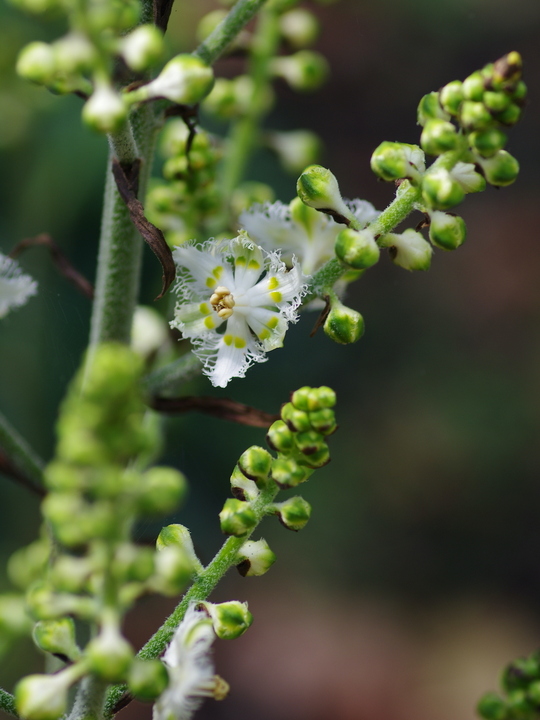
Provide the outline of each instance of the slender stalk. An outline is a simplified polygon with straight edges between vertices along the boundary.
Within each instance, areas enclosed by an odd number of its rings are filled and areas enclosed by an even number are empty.
[[[44,462],[35,452],[21,435],[11,425],[4,415],[0,412],[0,446],[4,449],[8,456],[29,480],[41,486],[43,485],[43,474]]]
[[[238,0],[228,14],[223,20],[205,40],[200,44],[193,54],[209,65],[213,64],[243,28],[254,16],[264,4],[265,0]]]
[[[12,717],[19,718],[19,716],[16,709],[14,697],[8,692],[0,688],[0,709],[4,712],[12,716]]]
[[[188,353],[167,365],[157,369],[145,377],[143,381],[144,387],[150,394],[158,394],[164,390],[168,390],[190,379],[200,373],[202,366],[201,361],[191,352]]]
[[[78,689],[73,707],[66,720],[102,720],[104,715],[103,708],[108,684],[92,675],[87,675],[82,681]]]

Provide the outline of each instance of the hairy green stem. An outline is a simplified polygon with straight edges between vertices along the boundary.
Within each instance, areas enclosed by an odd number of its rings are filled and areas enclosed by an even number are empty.
[[[238,0],[224,19],[214,30],[198,47],[193,54],[209,65],[213,64],[243,28],[254,16],[264,4],[265,0]]]
[[[274,500],[280,488],[271,481],[251,505],[257,519],[257,523],[251,531],[241,537],[229,537],[214,558],[199,575],[173,612],[156,632],[140,650],[137,656],[143,659],[153,659],[159,657],[164,651],[170,642],[176,629],[184,617],[190,604],[203,601],[208,597],[228,570],[236,563],[238,552],[241,547],[249,538],[267,513],[268,508]],[[126,690],[125,686],[115,686],[109,690],[105,706],[105,717],[111,717],[116,705]]]
[[[73,707],[66,720],[102,720],[104,716],[104,703],[108,684],[92,675],[87,675],[82,681],[78,689]]]
[[[152,372],[143,379],[143,385],[145,390],[151,394],[155,395],[165,390],[169,390],[199,374],[202,368],[201,362],[191,351],[176,360]]]
[[[31,482],[41,486],[43,485],[43,473],[44,463],[34,451],[27,442],[11,425],[4,415],[0,412],[0,447],[3,448],[10,460],[12,460],[16,466]]]
[[[16,708],[15,703],[14,696],[8,692],[0,688],[0,709],[4,712],[16,718],[19,718]]]

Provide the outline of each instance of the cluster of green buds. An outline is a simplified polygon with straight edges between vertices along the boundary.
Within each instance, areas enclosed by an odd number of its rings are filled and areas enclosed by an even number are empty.
[[[159,445],[159,433],[153,417],[145,409],[139,387],[144,362],[125,346],[110,344],[94,348],[89,372],[80,371],[64,401],[58,425],[57,455],[44,472],[48,491],[42,507],[47,529],[42,539],[15,554],[9,565],[10,577],[26,594],[26,609],[35,622],[32,637],[39,648],[69,664],[55,676],[32,675],[21,680],[15,694],[18,711],[26,720],[53,720],[65,713],[69,687],[88,674],[106,682],[127,682],[134,695],[149,701],[161,693],[167,682],[167,674],[159,661],[136,661],[134,650],[121,633],[122,617],[140,595],[151,592],[177,596],[200,571],[201,565],[195,555],[188,531],[180,526],[162,529],[156,549],[135,544],[130,535],[136,518],[171,514],[186,495],[186,482],[181,472],[169,467],[149,467]],[[92,639],[82,649],[77,643],[73,618],[98,628]],[[10,607],[0,601],[0,614],[4,608],[4,625],[20,617],[20,603]]]
[[[192,137],[189,128],[181,118],[170,119],[162,133],[160,148],[165,161],[162,170],[165,182],[154,183],[147,196],[146,212],[149,219],[164,232],[164,236],[171,247],[178,245],[192,238],[205,234],[206,223],[220,207],[220,201],[218,187],[215,181],[217,164],[222,155],[222,151],[217,139],[198,127]]]
[[[534,720],[540,716],[540,652],[534,652],[527,657],[518,659],[510,663],[503,671],[500,684],[502,693],[489,692],[482,697],[477,706],[477,714],[485,720]]]
[[[133,104],[156,98],[165,98],[177,103],[191,105],[200,101],[210,90],[213,84],[213,74],[211,68],[194,56],[185,54],[176,56],[165,65],[155,79],[141,86],[141,79],[164,59],[163,32],[153,24],[139,24],[142,13],[140,0],[91,0],[82,4],[61,3],[56,0],[14,0],[16,5],[30,12],[43,12],[53,8],[61,9],[68,15],[69,33],[52,43],[38,41],[30,43],[19,54],[17,69],[19,75],[58,94],[75,93],[87,99],[82,114],[84,121],[95,130],[106,133],[116,132],[122,128]],[[132,89],[129,85],[135,80],[140,86]],[[121,64],[126,71],[118,70]]]
[[[280,489],[294,488],[309,479],[313,472],[330,461],[330,455],[326,439],[337,428],[333,408],[336,401],[335,392],[326,386],[317,388],[304,387],[291,394],[291,401],[282,406],[281,418],[272,424],[267,433],[267,443],[277,456],[258,446],[252,446],[241,455],[230,479],[233,497],[227,500],[220,514],[221,529],[225,534],[247,540],[239,548],[236,558],[239,571],[246,576],[261,575],[268,570],[275,560],[275,556],[264,540],[250,541],[249,537],[264,515],[276,515],[284,526],[290,530],[299,531],[306,525],[311,514],[311,505],[300,496],[293,496],[281,502],[273,502]]]

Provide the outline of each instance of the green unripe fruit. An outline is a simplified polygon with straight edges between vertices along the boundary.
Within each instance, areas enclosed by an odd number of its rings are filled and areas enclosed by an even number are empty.
[[[435,211],[430,214],[429,238],[434,245],[444,250],[454,250],[463,244],[466,236],[466,228],[464,220],[460,216],[455,216],[439,211]]]
[[[440,155],[445,152],[456,149],[459,143],[459,137],[455,127],[452,123],[438,119],[432,119],[427,122],[421,135],[420,141],[421,145],[425,152],[431,155]]]
[[[447,210],[461,202],[465,195],[464,191],[458,182],[454,180],[450,173],[442,167],[426,174],[423,180],[422,187],[422,195],[424,200],[429,207],[440,210]]]
[[[494,693],[487,693],[479,700],[477,707],[477,713],[485,720],[507,720],[509,717],[509,713],[504,700],[498,695]]]
[[[471,133],[468,138],[472,148],[483,157],[489,157],[493,155],[499,150],[503,148],[507,141],[507,135],[498,128],[491,128],[484,131],[479,131]]]
[[[278,420],[271,425],[269,429],[266,437],[268,445],[275,451],[286,454],[291,452],[295,445],[293,433],[283,420]]]
[[[238,465],[240,469],[246,477],[257,482],[264,481],[268,477],[272,463],[272,456],[263,448],[256,446],[252,446],[245,451],[240,457],[238,461]]]
[[[187,491],[187,484],[184,475],[173,468],[165,467],[153,467],[144,473],[141,480],[141,493],[138,500],[140,511],[145,514],[154,515],[165,514],[172,511],[178,506],[185,496]]]
[[[165,689],[169,682],[169,678],[167,670],[164,664],[158,660],[144,660],[135,658],[129,672],[127,683],[130,691],[138,700],[143,701],[150,702],[156,699]]]
[[[304,528],[308,521],[311,515],[311,505],[300,496],[295,496],[281,503],[277,503],[274,507],[279,517],[280,521],[286,528],[294,531],[298,531]]]
[[[272,465],[272,479],[282,488],[295,487],[309,478],[310,472],[304,467],[300,465],[292,458],[277,458]]]
[[[417,123],[423,126],[430,120],[437,118],[446,120],[449,117],[439,102],[439,97],[437,92],[431,92],[421,99],[417,109]]]
[[[219,514],[221,530],[225,535],[232,535],[240,537],[250,531],[257,523],[257,518],[249,503],[235,499],[229,498],[226,501],[222,510]]]
[[[336,239],[335,248],[335,253],[340,260],[349,266],[355,269],[365,269],[370,267],[377,263],[380,255],[380,251],[372,233],[367,230],[357,231],[347,228],[339,233]]]
[[[335,342],[342,344],[350,344],[358,341],[364,333],[365,325],[362,315],[356,311],[347,307],[340,303],[335,303],[328,314],[323,327],[325,334]]]
[[[480,164],[483,170],[487,182],[495,186],[506,186],[512,184],[516,179],[519,173],[519,164],[517,160],[505,150],[500,150],[489,158],[480,160]]]
[[[442,88],[439,93],[439,101],[444,110],[451,115],[457,116],[459,112],[459,108],[464,98],[463,93],[462,82],[457,80],[449,83]]]
[[[459,123],[465,128],[469,130],[479,130],[487,128],[495,122],[490,112],[482,102],[478,102],[467,100],[461,104],[460,110]]]

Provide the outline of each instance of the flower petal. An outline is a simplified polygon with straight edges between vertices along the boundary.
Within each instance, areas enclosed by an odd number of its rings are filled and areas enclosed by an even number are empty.
[[[192,338],[216,329],[225,322],[213,309],[209,302],[198,303],[178,304],[175,309],[175,316],[170,324],[181,331],[184,337]]]
[[[264,269],[264,259],[262,249],[248,238],[244,236],[232,241],[231,248],[233,256],[234,270],[234,288],[233,293],[241,293],[253,286],[256,283]]]
[[[187,269],[195,282],[199,293],[206,292],[210,294],[212,290],[219,285],[231,285],[233,280],[229,265],[215,243],[204,243],[203,248],[210,247],[216,251],[212,253],[205,249],[201,250],[191,245],[177,246],[173,252],[173,258],[176,264]],[[180,277],[177,287],[182,284],[182,277]]]
[[[286,319],[277,312],[261,307],[256,308],[252,308],[246,318],[247,323],[262,344],[265,351],[268,352],[283,346],[283,341],[288,325]]]
[[[12,309],[24,305],[30,297],[37,293],[37,282],[28,275],[22,272],[17,262],[6,256],[0,253],[0,318],[2,318]]]

